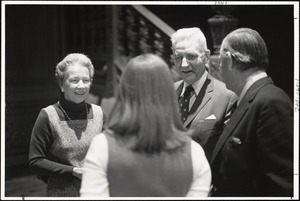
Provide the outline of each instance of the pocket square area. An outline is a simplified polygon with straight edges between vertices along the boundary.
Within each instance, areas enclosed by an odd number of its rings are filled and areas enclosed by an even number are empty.
[[[216,119],[216,116],[213,114],[208,117],[204,119]]]

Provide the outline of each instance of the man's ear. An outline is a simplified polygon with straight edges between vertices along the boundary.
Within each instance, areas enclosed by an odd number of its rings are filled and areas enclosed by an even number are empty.
[[[229,69],[231,69],[233,64],[233,59],[232,54],[228,51],[226,52],[225,53],[225,59],[226,65],[227,65]]]
[[[61,92],[64,92],[64,90],[61,84],[59,85]]]
[[[208,63],[210,58],[210,50],[205,50],[204,55],[205,55],[204,59],[205,57],[205,63]]]

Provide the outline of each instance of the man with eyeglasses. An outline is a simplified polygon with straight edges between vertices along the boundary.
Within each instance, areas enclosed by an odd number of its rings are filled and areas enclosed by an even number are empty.
[[[213,186],[212,196],[231,197],[293,197],[293,104],[285,92],[276,86],[266,72],[269,63],[267,47],[263,39],[257,31],[247,28],[240,28],[226,35],[222,43],[220,51],[220,67],[221,75],[228,89],[234,91],[238,96],[237,106],[217,143],[211,159],[213,182]]]

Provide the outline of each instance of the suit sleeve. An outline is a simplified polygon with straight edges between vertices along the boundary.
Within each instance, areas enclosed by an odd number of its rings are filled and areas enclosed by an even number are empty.
[[[257,123],[257,155],[259,159],[260,167],[263,173],[261,186],[260,187],[266,195],[270,194],[287,195],[292,195],[293,189],[293,108],[292,104],[287,97],[285,98],[271,98],[265,97],[259,104],[259,120]]]

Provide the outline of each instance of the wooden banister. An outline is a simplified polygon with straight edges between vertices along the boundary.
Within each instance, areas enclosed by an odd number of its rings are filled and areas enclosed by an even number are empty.
[[[162,57],[171,69],[173,66],[173,62],[171,58],[172,53],[170,36],[176,31],[146,8],[140,5],[129,5],[127,6],[116,6],[117,19],[117,27],[115,28],[117,33],[116,39],[117,43],[115,49],[116,54],[114,59],[115,69],[115,79],[117,83],[122,73],[123,68],[129,60],[133,57],[143,53],[153,53],[158,55]]]
[[[148,20],[152,23],[157,27],[161,29],[162,32],[169,36],[175,32],[176,31],[172,28],[158,17],[155,15],[153,13],[143,6],[139,5],[133,5],[131,6],[135,9]]]

